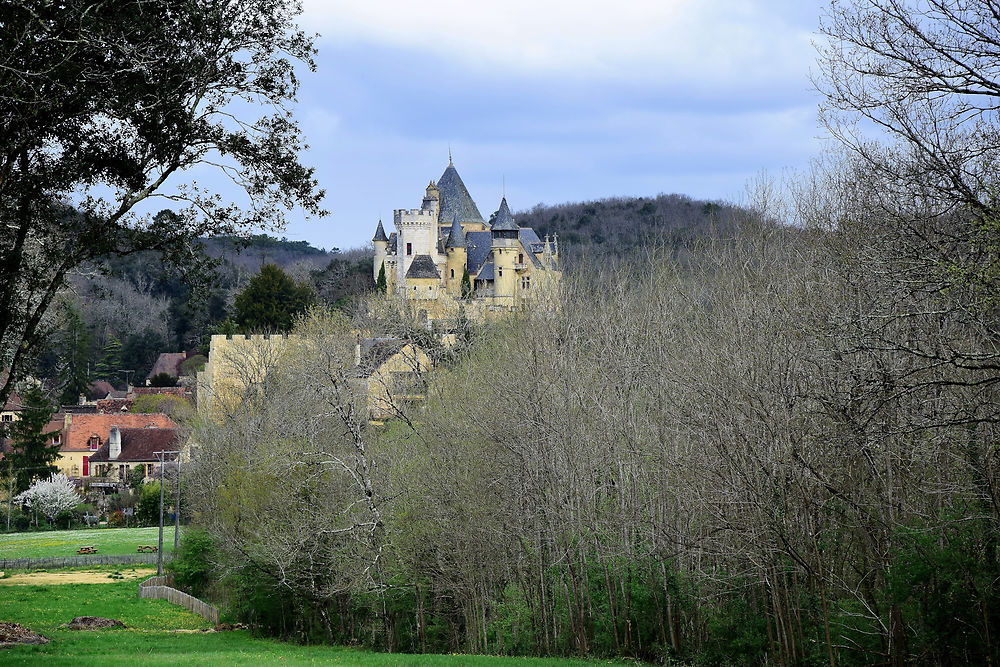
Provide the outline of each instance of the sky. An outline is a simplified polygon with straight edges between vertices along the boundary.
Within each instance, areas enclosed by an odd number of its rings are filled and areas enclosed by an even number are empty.
[[[449,154],[484,216],[495,210],[504,192],[514,212],[535,206],[612,197],[678,193],[700,199],[739,201],[749,180],[760,173],[802,167],[820,151],[823,136],[816,119],[819,98],[809,77],[816,72],[814,47],[821,0],[596,0],[408,1],[305,0],[300,25],[306,32],[319,34],[316,73],[304,72],[295,114],[310,146],[303,159],[315,168],[330,216],[309,220],[295,211],[284,236],[323,247],[347,249],[369,243],[380,217],[390,232],[393,209],[419,207],[427,182],[441,177]]]

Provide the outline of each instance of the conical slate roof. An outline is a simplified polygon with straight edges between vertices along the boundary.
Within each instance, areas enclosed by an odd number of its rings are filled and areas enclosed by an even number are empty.
[[[383,221],[379,220],[375,234],[372,240],[375,242],[381,241],[386,242],[389,240],[385,233],[382,222]]]
[[[457,212],[454,216],[450,232],[446,246],[447,248],[460,247],[465,247],[466,243],[465,235],[460,224]]]
[[[495,215],[494,221],[490,227],[491,231],[516,231],[520,229],[514,220],[504,196],[502,200],[499,208]]]
[[[437,182],[437,187],[439,191],[439,214],[438,219],[439,223],[449,221],[457,214],[460,221],[467,222],[485,222],[476,205],[453,164],[449,163],[443,174]]]

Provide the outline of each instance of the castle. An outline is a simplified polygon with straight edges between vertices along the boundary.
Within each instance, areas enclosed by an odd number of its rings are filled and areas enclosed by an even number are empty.
[[[533,229],[518,227],[504,197],[490,221],[485,221],[449,157],[449,163],[439,180],[428,185],[420,208],[395,210],[393,220],[396,231],[387,237],[381,219],[375,231],[373,274],[377,282],[383,274],[388,296],[412,301],[432,319],[452,317],[460,306],[470,317],[482,316],[489,311],[510,311],[536,301],[558,283],[560,275],[557,238],[541,240]]]

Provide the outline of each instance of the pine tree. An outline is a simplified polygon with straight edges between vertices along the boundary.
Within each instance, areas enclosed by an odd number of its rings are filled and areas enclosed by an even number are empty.
[[[104,347],[102,352],[102,356],[96,367],[97,375],[100,379],[104,379],[114,384],[117,378],[115,377],[121,366],[121,361],[122,345],[120,341],[114,334],[110,334]]]
[[[58,472],[58,468],[52,463],[59,457],[60,444],[47,445],[47,437],[43,432],[54,412],[52,405],[39,386],[34,385],[26,389],[22,397],[22,408],[16,420],[9,425],[13,451],[5,459],[9,458],[12,471],[16,478],[15,485],[15,493],[23,492],[29,488],[33,480],[46,478],[51,474]]]
[[[463,272],[461,283],[461,297],[464,299],[468,299],[472,297],[473,291],[469,274],[467,268]]]
[[[71,304],[66,304],[63,315],[65,324],[60,340],[62,363],[58,373],[59,382],[62,387],[60,401],[64,404],[76,404],[81,394],[86,394],[89,384],[88,361],[91,345],[91,337],[77,309]]]
[[[381,294],[386,294],[387,290],[387,282],[385,270],[385,265],[384,260],[380,267],[376,283],[376,291]]]

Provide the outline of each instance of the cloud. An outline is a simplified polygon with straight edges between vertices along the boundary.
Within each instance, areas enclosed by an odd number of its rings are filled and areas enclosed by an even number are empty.
[[[621,0],[615,3],[596,0],[506,0],[502,2],[474,2],[446,0],[360,2],[340,0],[305,0],[302,26],[321,33],[323,41],[341,46],[371,43],[434,53],[479,70],[507,68],[540,76],[559,75],[582,80],[640,81],[669,79],[694,86],[712,86],[735,80],[777,80],[811,54],[810,29],[790,22],[780,11],[787,2],[760,3],[747,0]]]

